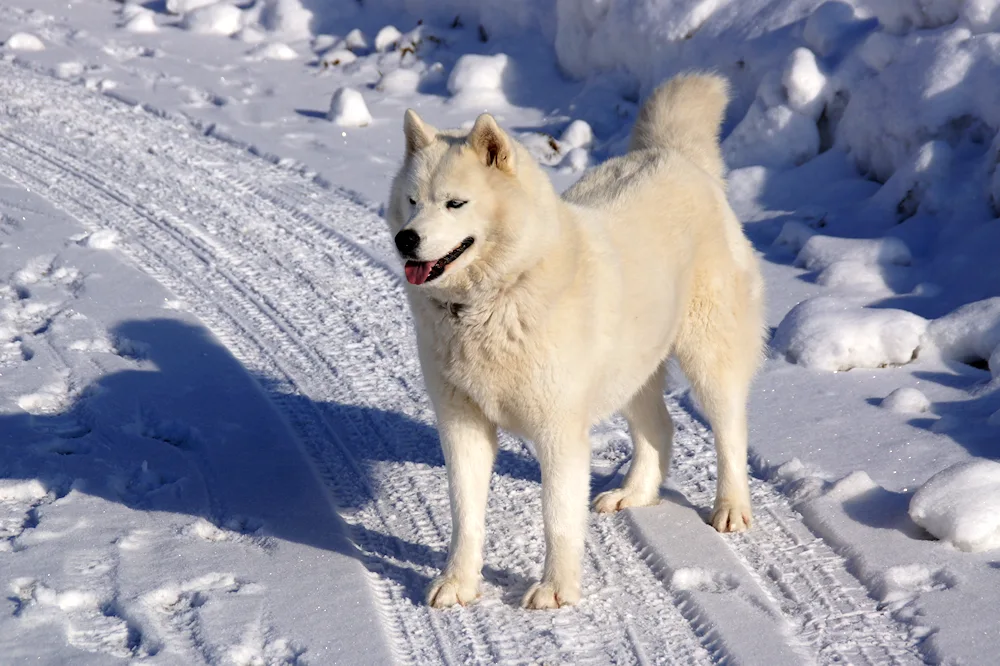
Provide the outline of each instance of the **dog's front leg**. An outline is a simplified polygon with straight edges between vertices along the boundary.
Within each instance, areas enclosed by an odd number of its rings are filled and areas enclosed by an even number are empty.
[[[479,408],[462,396],[453,393],[437,402],[438,428],[446,463],[449,484],[452,520],[452,533],[448,561],[444,572],[430,583],[426,597],[429,605],[440,608],[469,603],[477,598],[483,562],[483,549],[485,529],[485,515],[490,478],[497,450],[497,428],[484,416]]]
[[[581,596],[581,568],[589,513],[588,506],[590,483],[590,448],[586,428],[569,436],[566,432],[550,438],[541,438],[536,444],[542,475],[542,503],[546,544],[546,556],[542,580],[531,587],[522,600],[522,606],[531,609],[547,609],[576,604]]]

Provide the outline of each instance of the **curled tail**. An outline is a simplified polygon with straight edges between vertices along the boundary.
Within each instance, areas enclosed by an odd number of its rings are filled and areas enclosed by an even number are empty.
[[[642,106],[631,134],[630,150],[675,150],[720,180],[724,178],[725,168],[719,144],[719,131],[729,99],[727,80],[718,75],[693,73],[676,76],[658,87]]]

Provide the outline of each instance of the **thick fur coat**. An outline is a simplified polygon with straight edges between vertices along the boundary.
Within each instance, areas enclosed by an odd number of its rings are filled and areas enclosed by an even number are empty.
[[[541,467],[546,553],[543,577],[524,595],[524,607],[551,608],[578,602],[589,497],[590,426],[619,410],[627,419],[634,445],[632,464],[621,488],[598,495],[593,507],[600,512],[656,503],[669,465],[673,427],[662,398],[666,362],[672,354],[688,377],[714,432],[718,455],[718,489],[710,523],[720,531],[740,531],[751,525],[747,468],[746,396],[762,352],[762,280],[754,253],[727,201],[718,134],[727,99],[726,81],[713,75],[684,75],[665,83],[645,102],[634,128],[629,153],[594,168],[560,198],[532,156],[484,113],[469,133],[435,130],[409,110],[405,117],[406,156],[392,185],[387,218],[403,258],[425,382],[436,411],[450,485],[453,531],[447,567],[428,589],[428,603],[442,607],[476,599],[483,561],[484,516],[499,427],[533,440]]]

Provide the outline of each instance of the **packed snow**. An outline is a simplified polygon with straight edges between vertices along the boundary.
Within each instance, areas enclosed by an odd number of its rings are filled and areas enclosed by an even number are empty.
[[[0,655],[25,662],[98,663],[153,659],[190,663],[676,662],[681,663],[977,663],[1000,648],[1000,522],[1000,224],[1000,3],[995,0],[510,0],[369,0],[364,2],[168,0],[164,3],[16,0],[0,8],[0,403],[0,579],[11,611],[0,619]],[[702,523],[714,477],[713,445],[678,372],[669,385],[677,454],[664,503],[591,523],[585,604],[554,616],[525,615],[511,600],[533,578],[543,551],[537,469],[526,444],[502,439],[489,516],[483,601],[452,613],[432,613],[420,603],[421,587],[444,565],[450,517],[444,472],[412,344],[395,251],[377,215],[402,152],[402,112],[410,106],[436,127],[467,127],[485,109],[525,145],[563,189],[587,167],[626,151],[629,129],[643,99],[666,77],[691,69],[719,71],[731,81],[732,101],[721,133],[730,199],[759,254],[766,275],[770,353],[755,385],[749,412],[756,525],[746,537],[718,537]],[[594,491],[605,489],[628,467],[627,425],[618,417],[593,431]]]

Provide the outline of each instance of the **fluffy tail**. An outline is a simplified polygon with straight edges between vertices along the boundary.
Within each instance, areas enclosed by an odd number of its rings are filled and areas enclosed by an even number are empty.
[[[631,134],[630,150],[656,149],[657,150],[676,150],[720,180],[724,178],[725,168],[719,145],[719,131],[729,99],[727,80],[716,74],[692,74],[678,75],[658,87],[642,106]]]

